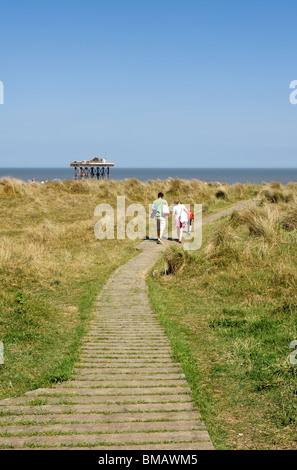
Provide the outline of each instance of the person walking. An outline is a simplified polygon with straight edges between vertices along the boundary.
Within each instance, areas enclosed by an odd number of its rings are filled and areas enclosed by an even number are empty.
[[[183,232],[184,227],[185,227],[188,220],[188,212],[185,206],[186,205],[180,204],[180,200],[178,198],[174,200],[174,205],[172,213],[175,215],[175,225],[177,228],[178,242],[180,243],[182,242]]]
[[[158,244],[162,244],[162,240],[163,234],[166,224],[166,220],[165,216],[169,215],[164,213],[164,207],[165,205],[167,211],[168,209],[168,204],[166,200],[164,199],[164,195],[161,191],[158,194],[158,199],[154,200],[153,203],[153,208],[154,206],[156,212],[157,230],[157,242]]]
[[[191,233],[191,228],[194,217],[194,215],[191,209],[191,206],[189,206],[188,211],[188,233]]]

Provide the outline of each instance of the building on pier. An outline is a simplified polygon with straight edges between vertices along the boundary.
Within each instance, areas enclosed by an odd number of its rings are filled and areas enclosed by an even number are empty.
[[[74,167],[74,178],[77,179],[89,178],[105,179],[109,179],[110,169],[112,167],[114,167],[114,163],[110,162],[107,162],[106,158],[97,158],[97,157],[90,160],[75,161],[70,163],[70,167]]]

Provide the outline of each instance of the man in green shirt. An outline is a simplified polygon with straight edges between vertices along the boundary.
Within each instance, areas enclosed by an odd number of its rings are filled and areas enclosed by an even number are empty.
[[[166,224],[166,219],[163,215],[163,204],[164,204],[168,205],[167,201],[164,199],[164,195],[161,191],[159,194],[158,192],[158,197],[159,198],[154,201],[153,200],[153,205],[157,208],[156,212],[157,228],[157,243],[162,245],[162,241],[161,241]]]

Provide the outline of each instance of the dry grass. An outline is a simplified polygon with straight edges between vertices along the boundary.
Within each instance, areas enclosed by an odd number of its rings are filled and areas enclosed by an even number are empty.
[[[261,237],[268,241],[276,243],[279,239],[278,232],[280,221],[280,213],[278,207],[264,206],[259,206],[257,207],[252,207],[242,211],[238,212],[234,212],[231,217],[230,224],[233,228],[244,225],[248,228],[250,236],[257,237]]]
[[[172,247],[171,249],[167,249],[164,253],[164,257],[166,265],[166,270],[167,274],[175,274],[182,271],[186,263],[188,255],[189,254],[182,249],[178,247]]]
[[[245,185],[237,184],[232,186],[224,185],[224,186],[212,183],[207,184],[198,180],[188,180],[174,179],[170,178],[164,181],[151,181],[144,183],[136,179],[129,179],[121,181],[99,181],[90,179],[81,181],[68,181],[50,182],[45,185],[25,183],[19,180],[8,178],[2,178],[0,181],[0,198],[11,197],[30,197],[32,201],[36,200],[46,194],[82,194],[95,195],[113,200],[118,195],[125,195],[128,201],[144,203],[151,203],[161,189],[171,204],[176,197],[188,198],[191,202],[194,198],[198,204],[199,203],[216,198],[227,199],[231,201],[253,197],[259,192],[261,185],[253,185],[249,184]]]
[[[190,181],[175,179],[143,183],[135,179],[120,181],[99,181],[95,180],[50,182],[46,184],[32,184],[4,177],[0,182],[0,337],[4,344],[6,357],[0,380],[0,397],[22,394],[29,389],[38,387],[53,381],[68,379],[77,356],[79,343],[91,314],[95,297],[107,278],[116,267],[134,254],[134,247],[137,241],[97,240],[94,235],[94,226],[97,221],[93,211],[98,204],[107,202],[115,208],[118,195],[126,197],[126,204],[141,203],[147,207],[162,190],[170,205],[176,196],[186,203],[203,203],[208,212],[214,212],[224,208],[239,199],[247,199],[255,196],[262,189],[261,185],[229,185],[214,183],[206,184],[196,180]],[[174,257],[168,259],[172,273],[177,272],[188,263],[183,254],[175,253]],[[216,242],[216,256],[223,253],[226,248],[218,235]],[[219,198],[215,195],[222,190],[228,198]],[[295,193],[297,188],[290,186],[287,191]],[[285,280],[286,274],[284,270],[279,275]]]
[[[26,391],[53,382],[69,378],[74,363],[77,358],[79,344],[91,314],[94,300],[104,282],[114,269],[133,255],[135,242],[111,240],[98,241],[94,235],[94,226],[97,220],[94,216],[94,208],[101,202],[105,202],[104,194],[106,190],[101,184],[96,185],[92,182],[66,182],[46,185],[32,184],[6,178],[0,181],[0,208],[2,217],[0,223],[0,337],[4,344],[5,364],[1,366],[0,387],[0,397],[20,395]],[[114,191],[114,200],[117,194],[111,184],[110,193]]]
[[[212,239],[205,249],[207,259],[211,259],[220,258],[227,255],[232,256],[236,256],[236,245],[237,237],[233,232],[231,227],[229,223],[224,223],[226,224],[221,225],[219,229],[215,230]]]
[[[259,186],[251,186],[241,189],[224,186],[229,195],[229,200],[218,200],[214,195],[220,185],[206,184],[196,181],[175,180],[142,182],[135,179],[120,181],[100,181],[94,180],[49,182],[45,184],[32,184],[9,178],[2,178],[0,182],[0,336],[5,348],[5,364],[2,368],[0,380],[0,397],[22,394],[26,391],[57,380],[64,380],[68,378],[78,354],[78,345],[92,311],[93,302],[103,283],[115,268],[134,254],[134,247],[137,241],[97,240],[94,235],[94,227],[98,218],[94,216],[94,208],[101,203],[109,203],[116,209],[117,196],[126,196],[126,204],[141,203],[147,207],[156,198],[159,191],[163,191],[170,205],[177,196],[186,203],[207,202],[210,211],[218,210],[238,196],[248,198],[259,192]],[[172,270],[176,264],[172,260]]]
[[[297,339],[297,224],[296,183],[291,183],[284,187],[278,181],[259,189],[260,203],[203,227],[203,246],[199,251],[188,253],[183,270],[178,270],[182,256],[166,255],[175,264],[171,268],[172,275],[149,279],[151,303],[159,315],[171,341],[175,355],[182,364],[195,399],[217,449],[296,449],[297,367],[289,362],[290,342]],[[242,188],[238,186],[237,191],[241,194]]]
[[[295,197],[290,203],[288,206],[286,211],[284,211],[281,217],[281,223],[284,229],[288,231],[292,231],[297,229],[297,197]]]
[[[223,187],[221,187],[217,189],[215,193],[215,197],[218,199],[222,199],[227,200],[229,199],[229,196],[227,190]]]

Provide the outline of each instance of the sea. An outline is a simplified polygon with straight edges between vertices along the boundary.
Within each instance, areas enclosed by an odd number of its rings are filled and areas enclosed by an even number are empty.
[[[290,182],[297,182],[297,168],[223,168],[110,168],[110,179],[117,180],[122,180],[131,178],[135,178],[141,181],[146,182],[150,180],[165,180],[169,178],[177,178],[190,180],[195,179],[206,182],[225,182],[231,185],[237,183],[252,183],[259,184],[266,182],[278,181],[284,185]],[[74,168],[0,168],[0,178],[5,177],[10,177],[26,181],[30,181],[34,178],[36,182],[56,180],[70,180],[74,179]]]

